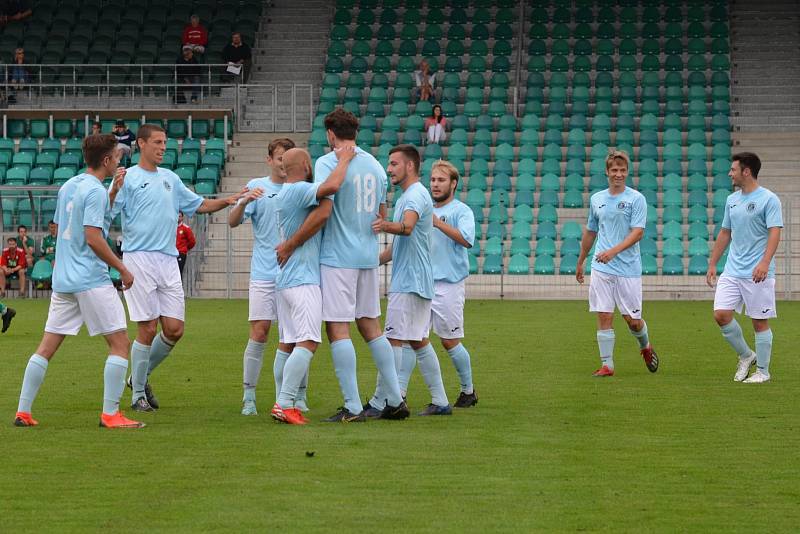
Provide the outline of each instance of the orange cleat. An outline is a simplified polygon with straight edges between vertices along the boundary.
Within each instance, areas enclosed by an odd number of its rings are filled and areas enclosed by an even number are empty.
[[[597,377],[609,377],[614,375],[614,370],[605,365],[602,366],[602,367],[594,372],[592,376]]]
[[[99,426],[105,428],[142,428],[146,424],[126,418],[119,410],[115,414],[109,415],[102,412]]]
[[[284,422],[294,425],[304,425],[308,423],[308,419],[305,418],[299,408],[291,408],[287,409],[282,409],[285,417]]]
[[[14,425],[20,427],[38,426],[38,421],[32,418],[31,414],[28,412],[17,412],[15,416]]]
[[[275,403],[270,413],[271,417],[276,421],[281,422],[286,422],[286,417],[284,411],[277,403]]]
[[[657,354],[653,349],[651,345],[640,351],[647,368],[651,373],[655,373],[658,369],[659,365],[659,359]]]

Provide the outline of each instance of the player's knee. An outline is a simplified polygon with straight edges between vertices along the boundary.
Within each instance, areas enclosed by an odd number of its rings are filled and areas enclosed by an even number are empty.
[[[732,321],[732,312],[725,310],[714,310],[714,318],[719,326],[724,326],[728,324]]]
[[[162,328],[163,334],[165,337],[174,343],[175,342],[182,338],[184,331],[184,326],[182,322],[176,324],[167,324]]]
[[[270,323],[266,321],[254,321],[250,323],[250,339],[258,343],[264,343],[266,342],[270,326]]]
[[[151,344],[157,332],[157,321],[150,321],[152,322],[139,323],[137,339],[138,341],[147,345]]]

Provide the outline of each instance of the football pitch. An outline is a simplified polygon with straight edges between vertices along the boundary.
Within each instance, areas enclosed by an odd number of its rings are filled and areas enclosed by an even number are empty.
[[[141,414],[148,427],[138,431],[111,431],[98,428],[105,346],[103,338],[69,338],[51,364],[33,411],[41,426],[24,429],[11,426],[24,368],[39,340],[47,311],[47,300],[6,302],[19,311],[9,331],[0,337],[0,441],[4,455],[0,474],[0,532],[73,531],[379,532],[680,531],[795,531],[800,520],[800,423],[798,404],[800,303],[782,302],[772,326],[775,336],[771,384],[745,385],[732,382],[736,360],[713,321],[710,302],[646,302],[645,317],[662,366],[656,374],[648,373],[621,318],[616,318],[616,377],[597,380],[590,375],[598,366],[594,319],[584,302],[468,301],[465,344],[471,353],[479,405],[451,416],[337,425],[318,422],[341,404],[327,343],[323,343],[312,362],[309,386],[310,426],[295,427],[273,423],[268,414],[274,397],[271,368],[276,332],[271,332],[258,395],[259,417],[240,416],[242,352],[247,339],[247,302],[189,300],[185,336],[151,381],[163,408],[156,414]],[[363,342],[357,341],[361,398],[372,394],[376,371]],[[414,414],[430,400],[420,375],[415,371],[407,398]],[[435,341],[451,403],[458,394],[458,380],[448,356]],[[753,338],[749,320],[739,317],[751,347]],[[129,392],[122,398],[129,416]]]

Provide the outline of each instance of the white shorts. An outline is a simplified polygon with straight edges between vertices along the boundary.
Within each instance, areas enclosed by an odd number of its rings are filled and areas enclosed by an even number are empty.
[[[251,280],[249,283],[249,321],[275,321],[277,317],[276,290],[274,281]]]
[[[775,278],[769,278],[759,283],[755,283],[752,279],[731,277],[723,275],[718,280],[715,292],[714,305],[714,310],[734,310],[740,314],[744,304],[746,315],[754,319],[767,319],[777,317],[775,294]]]
[[[431,329],[442,339],[460,339],[464,337],[464,326],[465,280],[455,283],[441,282],[435,282],[434,289],[434,296],[431,306]]]
[[[316,285],[302,285],[276,291],[279,338],[281,343],[295,343],[305,341],[312,341],[321,342],[322,302],[322,297],[320,287]]]
[[[589,289],[589,304],[591,312],[598,312],[613,313],[616,306],[622,314],[635,319],[641,319],[642,305],[642,286],[641,277],[624,277],[593,270],[591,274]]]
[[[359,318],[377,318],[381,315],[380,304],[379,277],[378,268],[368,269],[353,269],[333,267],[321,265],[321,286],[323,307],[322,312],[323,321],[336,322],[351,322]]]
[[[66,293],[52,292],[45,332],[64,335],[77,335],[81,327],[85,323],[90,336],[104,335],[127,330],[127,322],[123,305],[113,285],[106,285],[76,293]]]
[[[134,285],[124,293],[131,320],[137,322],[154,320],[162,316],[174,318],[184,322],[185,312],[184,293],[177,258],[160,252],[138,251],[124,253],[123,262],[134,277]]]
[[[430,327],[431,309],[432,300],[424,299],[415,293],[389,293],[384,332],[387,338],[404,341],[420,341],[428,337]]]

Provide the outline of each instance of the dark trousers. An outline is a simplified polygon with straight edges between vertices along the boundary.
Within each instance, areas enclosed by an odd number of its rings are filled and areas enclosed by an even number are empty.
[[[183,278],[183,272],[187,256],[186,254],[179,253],[178,259],[177,260],[181,277],[182,280]]]

